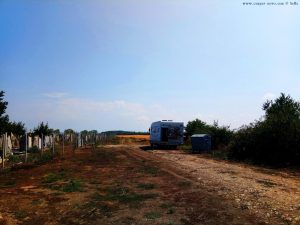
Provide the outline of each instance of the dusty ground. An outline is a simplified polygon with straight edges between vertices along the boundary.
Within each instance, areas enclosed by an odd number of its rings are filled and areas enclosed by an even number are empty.
[[[134,144],[110,145],[100,147],[95,150],[91,148],[76,150],[74,155],[72,151],[66,151],[64,158],[57,157],[54,161],[40,166],[0,173],[0,224],[131,224],[282,224],[300,224],[300,174],[290,172],[269,170],[212,160],[199,155],[190,155],[180,151],[157,150],[153,151],[145,151],[141,145]]]

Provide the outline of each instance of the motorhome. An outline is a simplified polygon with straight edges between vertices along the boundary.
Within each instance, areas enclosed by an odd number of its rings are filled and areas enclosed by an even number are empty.
[[[150,133],[150,143],[153,148],[154,144],[156,146],[168,146],[176,148],[179,145],[183,144],[184,127],[184,123],[182,122],[174,122],[171,120],[163,120],[161,121],[154,122],[151,124]]]

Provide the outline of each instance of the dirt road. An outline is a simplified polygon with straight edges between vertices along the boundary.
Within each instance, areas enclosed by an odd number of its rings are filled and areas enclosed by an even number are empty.
[[[62,158],[58,157],[53,161],[43,165],[0,173],[0,224],[146,224],[289,224],[298,225],[300,221],[300,183],[299,174],[262,169],[207,159],[201,156],[185,154],[180,151],[144,151],[141,145],[132,144],[128,145],[114,145],[98,147],[94,152],[91,148],[76,150],[74,154],[70,151]]]

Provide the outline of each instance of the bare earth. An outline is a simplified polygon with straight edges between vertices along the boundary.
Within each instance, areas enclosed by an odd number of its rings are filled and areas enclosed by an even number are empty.
[[[66,151],[64,158],[60,157],[47,164],[0,173],[0,224],[95,224],[212,224],[287,224],[300,225],[300,174],[296,172],[273,170],[213,160],[201,155],[192,155],[179,151],[162,150],[144,151],[142,146],[133,143],[125,145],[109,145],[100,147],[95,150],[90,148],[73,151]]]

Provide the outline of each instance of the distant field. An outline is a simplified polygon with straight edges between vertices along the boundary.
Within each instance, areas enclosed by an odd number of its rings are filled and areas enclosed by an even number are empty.
[[[128,139],[126,138],[138,139],[145,140],[149,140],[150,136],[148,135],[117,135],[118,138],[124,138]]]

